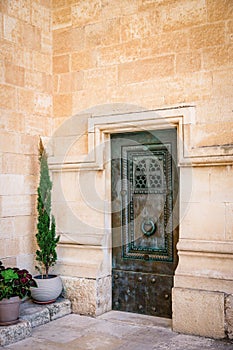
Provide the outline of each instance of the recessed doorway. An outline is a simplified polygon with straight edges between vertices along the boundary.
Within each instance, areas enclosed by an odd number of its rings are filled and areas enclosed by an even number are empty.
[[[176,127],[166,130],[146,131],[142,132],[111,134],[111,169],[112,223],[112,309],[169,318],[172,317],[172,291],[174,274],[178,261],[176,246],[178,239],[178,203],[179,179],[177,167],[177,136]]]

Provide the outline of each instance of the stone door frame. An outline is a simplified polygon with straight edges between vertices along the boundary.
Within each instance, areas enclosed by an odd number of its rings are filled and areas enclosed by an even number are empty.
[[[180,170],[180,213],[179,217],[180,227],[179,241],[177,245],[179,261],[175,274],[175,284],[173,290],[173,329],[180,332],[190,332],[207,336],[215,335],[224,336],[224,307],[225,293],[231,293],[232,287],[229,279],[219,279],[220,292],[216,291],[216,279],[203,275],[192,274],[192,266],[199,263],[198,267],[203,261],[208,263],[213,275],[217,267],[224,277],[231,263],[231,243],[219,241],[208,241],[186,236],[187,224],[183,225],[182,219],[187,220],[184,211],[190,199],[187,195],[187,191],[192,191],[192,173],[200,167],[209,168],[219,166],[233,166],[233,155],[230,147],[213,145],[207,147],[199,146],[196,138],[198,126],[195,119],[196,106],[180,106],[147,111],[140,110],[131,105],[121,106],[108,105],[96,107],[67,119],[60,130],[55,130],[50,151],[49,164],[53,177],[55,198],[53,202],[58,219],[60,214],[65,218],[61,232],[62,236],[59,245],[59,259],[56,269],[63,277],[67,292],[67,296],[71,299],[74,312],[83,314],[98,315],[111,309],[111,273],[112,267],[111,248],[111,173],[110,134],[118,133],[177,128],[177,146],[178,166]],[[86,236],[81,226],[75,232],[69,231],[70,211],[65,211],[69,203],[77,205],[80,197],[73,199],[72,187],[77,186],[78,177],[83,171],[84,175],[99,176],[101,180],[101,191],[104,199],[100,230],[94,223],[91,234]],[[203,313],[201,308],[197,310],[196,305],[201,300],[202,307],[208,307],[208,311],[214,312],[216,323],[214,328],[210,330],[204,328],[207,313]],[[83,148],[79,155],[78,147],[69,155],[69,149],[77,140]],[[68,195],[68,202],[62,194],[61,188],[64,181]],[[191,316],[193,312],[202,321],[197,324]],[[204,282],[204,290],[199,290],[200,280]],[[219,264],[219,256],[222,260],[221,270]],[[77,235],[69,238],[69,233]],[[184,300],[188,306],[184,310]],[[193,301],[190,306],[190,297]],[[216,302],[220,307],[216,308]]]
[[[104,202],[104,224],[102,241],[96,241],[100,238],[93,238],[97,243],[82,241],[82,245],[76,244],[62,231],[59,247],[59,254],[60,260],[57,265],[58,273],[75,278],[80,278],[96,280],[101,285],[101,280],[107,279],[109,283],[105,283],[104,292],[108,295],[112,294],[111,276],[112,266],[112,259],[111,252],[112,246],[111,237],[112,233],[111,212],[111,159],[110,138],[111,134],[141,131],[177,128],[177,167],[186,166],[190,167],[193,160],[189,155],[190,151],[189,142],[189,130],[191,125],[195,123],[195,107],[191,106],[182,106],[173,108],[161,109],[149,111],[137,111],[122,113],[109,113],[104,115],[95,110],[72,117],[74,123],[78,128],[82,117],[88,124],[87,136],[88,140],[87,144],[88,152],[84,155],[74,154],[70,156],[68,150],[71,146],[70,135],[70,126],[65,124],[55,135],[53,139],[56,143],[64,145],[64,139],[67,139],[67,149],[64,149],[64,156],[60,156],[56,154],[56,147],[52,146],[53,154],[49,159],[50,169],[53,174],[55,182],[54,188],[56,192],[56,184],[63,181],[63,176],[66,182],[66,174],[77,174],[83,172],[93,172],[104,171],[105,183],[103,184]],[[89,270],[89,261],[84,257],[90,253],[97,257],[96,268]],[[111,309],[111,301],[109,301],[107,306],[96,308],[95,315]],[[79,263],[77,259],[80,254],[85,258],[82,261],[82,266],[77,275],[75,267]],[[77,135],[76,131],[72,129],[72,134],[75,142]],[[105,266],[102,271],[97,270],[100,265]],[[106,249],[106,253],[102,252]],[[97,297],[93,297],[92,301]]]
[[[90,168],[98,170],[105,169],[106,175],[105,185],[106,203],[111,203],[111,190],[110,186],[111,182],[111,162],[106,160],[111,160],[110,138],[111,134],[131,132],[155,130],[176,128],[177,132],[177,149],[178,167],[186,166],[190,167],[192,160],[189,155],[189,145],[188,130],[191,125],[195,123],[195,107],[191,106],[187,107],[183,107],[168,109],[164,109],[153,111],[148,111],[102,116],[90,116],[88,120],[88,143],[90,147],[88,150],[92,157],[89,161],[88,168]],[[107,208],[105,215],[105,234],[108,238],[108,241],[111,242],[112,235],[111,208]],[[112,285],[109,283],[108,285],[111,289],[106,291],[108,295],[112,295]],[[110,264],[108,268],[111,275],[112,267],[112,258],[109,258]],[[110,242],[109,253],[111,257],[112,244]],[[86,167],[83,163],[81,167]]]

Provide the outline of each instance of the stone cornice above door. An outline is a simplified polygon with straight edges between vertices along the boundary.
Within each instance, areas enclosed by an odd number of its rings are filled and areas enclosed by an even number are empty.
[[[60,128],[59,134],[54,136],[51,141],[52,143],[53,155],[49,158],[50,168],[53,171],[90,170],[103,170],[106,157],[110,151],[109,140],[110,134],[117,133],[131,132],[162,129],[177,128],[178,142],[178,161],[180,167],[189,166],[204,166],[233,165],[233,145],[194,146],[194,137],[192,134],[192,129],[196,124],[196,106],[178,106],[176,107],[152,110],[121,113],[114,112],[107,115],[90,111],[90,113],[80,114],[72,117],[72,123],[74,124],[76,119],[77,126],[80,120],[86,119],[86,130],[82,130],[82,135],[75,133],[75,128],[67,127],[69,123],[69,119],[64,122],[64,126]],[[83,136],[86,132],[87,139],[87,150],[86,154],[79,155],[77,150],[76,154],[69,155],[68,151],[79,137]],[[54,138],[58,144],[60,140],[66,142],[63,154],[58,155],[53,147]],[[62,133],[64,128],[64,136]]]

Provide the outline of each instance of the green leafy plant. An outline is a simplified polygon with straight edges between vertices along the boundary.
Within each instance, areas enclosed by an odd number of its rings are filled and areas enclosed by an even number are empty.
[[[38,221],[37,226],[37,232],[36,236],[38,247],[36,254],[36,259],[38,262],[38,266],[35,267],[39,271],[43,278],[49,278],[49,271],[50,267],[54,266],[57,260],[57,254],[56,249],[58,241],[59,243],[60,236],[56,236],[56,230],[55,219],[51,212],[51,198],[52,182],[50,179],[48,164],[48,158],[41,139],[40,138],[39,149],[40,175],[40,180],[39,185],[37,191],[38,196],[37,199]]]
[[[30,298],[31,294],[30,287],[37,287],[37,284],[30,273],[25,269],[21,269],[14,267],[15,268],[7,267],[7,268],[3,266],[2,262],[0,260],[0,300],[6,298],[8,299],[12,297],[17,296],[21,299],[25,297],[25,296],[29,296]]]

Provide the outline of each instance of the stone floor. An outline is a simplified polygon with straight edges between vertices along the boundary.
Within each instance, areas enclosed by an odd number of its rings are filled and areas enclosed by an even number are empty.
[[[111,311],[101,316],[94,318],[72,314],[62,317],[44,325],[33,328],[31,337],[11,345],[2,347],[2,349],[15,350],[31,349],[36,350],[61,350],[65,349],[72,350],[156,350],[233,350],[233,343],[225,341],[217,340],[175,333],[171,331],[171,324],[170,320],[153,317],[115,311]]]
[[[55,302],[51,304],[41,305],[36,304],[30,299],[25,300],[21,303],[20,308],[20,313],[18,323],[7,326],[0,326],[0,347],[2,347],[19,341],[29,337],[32,335],[32,330],[36,327],[40,326],[65,316],[71,313],[71,302],[67,299],[62,298],[58,298]]]

